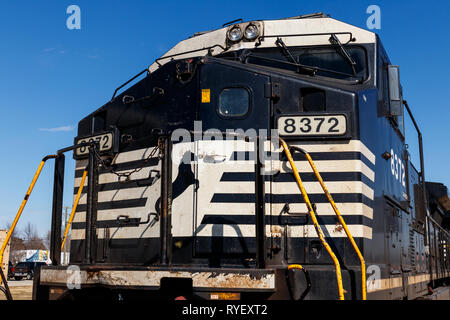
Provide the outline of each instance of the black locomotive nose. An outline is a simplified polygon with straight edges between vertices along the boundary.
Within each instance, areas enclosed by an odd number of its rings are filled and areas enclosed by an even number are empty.
[[[138,73],[115,90],[112,99],[80,121],[74,144],[44,158],[22,203],[16,223],[46,160],[55,159],[54,193],[52,214],[51,259],[54,265],[37,269],[17,266],[14,273],[19,278],[36,274],[34,293],[37,298],[70,297],[77,299],[96,297],[115,300],[142,299],[184,300],[279,299],[414,299],[426,295],[437,297],[450,272],[448,218],[444,213],[450,210],[447,189],[442,185],[425,182],[422,135],[402,92],[398,66],[392,65],[378,37],[370,31],[351,26],[321,14],[286,19],[248,22],[235,20],[217,30],[198,33],[175,46],[148,68]],[[73,210],[61,241],[65,153],[72,150],[76,161]],[[411,117],[419,138],[420,170],[415,170],[408,152],[404,123],[404,111]],[[60,252],[70,240],[70,266],[61,266]],[[72,274],[76,277],[77,290],[69,289]],[[239,305],[239,309],[255,310],[258,305]]]

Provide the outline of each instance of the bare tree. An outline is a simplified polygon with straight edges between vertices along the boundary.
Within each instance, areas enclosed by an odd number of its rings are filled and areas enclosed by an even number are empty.
[[[20,228],[16,227],[13,232],[11,236],[10,243],[10,261],[14,264],[22,260],[23,260],[23,251],[19,252],[26,249],[25,243],[21,237],[22,232],[21,232]],[[12,223],[6,223],[5,227],[7,231],[11,229]]]
[[[28,222],[23,229],[23,233],[27,251],[28,250],[39,249],[46,249],[42,239],[39,236],[35,225],[34,225],[30,222]]]
[[[24,226],[23,231],[24,240],[29,241],[30,241],[39,237],[38,236],[36,228],[31,222],[26,222],[28,223]]]

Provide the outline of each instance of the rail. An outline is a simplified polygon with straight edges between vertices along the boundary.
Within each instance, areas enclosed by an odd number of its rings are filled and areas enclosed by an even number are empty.
[[[3,272],[3,269],[0,265],[0,281],[3,281],[4,285],[4,288],[0,286],[0,290],[5,296],[7,300],[13,300],[9,287],[8,288],[7,280]]]
[[[299,299],[299,300],[303,300],[307,295],[311,289],[311,284],[310,277],[308,272],[302,265],[298,264],[293,264],[288,266],[288,271],[297,269],[302,271],[304,273],[307,286],[306,288],[301,295]],[[292,296],[292,293],[291,294]]]
[[[141,71],[133,77],[124,83],[115,90],[112,97],[110,101],[113,101],[115,98],[118,91],[125,86],[143,74],[143,73],[148,72],[148,69],[145,69]]]
[[[425,244],[429,246],[431,241],[430,234],[430,220],[432,218],[428,209],[429,207],[428,203],[428,199],[426,187],[425,172],[424,162],[423,147],[423,139],[422,134],[407,101],[408,100],[401,100],[406,109],[412,121],[417,133],[418,141],[419,152],[420,162],[420,177],[422,188],[423,205],[423,209],[425,213],[426,219],[426,225],[425,223],[426,229]],[[430,262],[429,266],[430,282],[434,284],[434,276],[432,268],[432,264]]]
[[[324,182],[313,161],[309,153],[302,149],[294,146],[290,148],[303,154],[304,154],[312,169],[324,192],[338,219],[340,223],[344,229],[346,234],[352,245],[352,246],[360,261],[361,269],[362,293],[362,300],[366,300],[366,273],[365,262],[364,258],[348,228],[333,199]]]
[[[75,215],[76,210],[81,196],[84,185],[87,175],[88,172],[87,167],[83,172],[82,178],[80,184],[74,203],[72,207],[71,215],[70,216],[67,225],[66,225],[64,234],[61,245],[61,251],[65,250],[64,249],[64,246],[73,220]]]
[[[316,232],[322,244],[332,259],[335,265],[337,282],[338,288],[339,299],[344,301],[344,293],[342,281],[341,269],[340,264],[336,256],[329,245],[325,239],[323,232],[320,227],[315,214],[315,210],[312,205],[310,201],[307,193],[304,187],[288,146],[284,140],[280,138],[281,144],[290,164],[297,183],[306,204],[311,218],[313,222]]]

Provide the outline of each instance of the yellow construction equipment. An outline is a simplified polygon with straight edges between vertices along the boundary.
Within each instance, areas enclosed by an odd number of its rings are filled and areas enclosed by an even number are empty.
[[[44,157],[40,163],[37,170],[27,191],[21,204],[14,220],[9,230],[0,250],[0,265],[2,265],[4,252],[8,243],[21,215],[28,200],[32,191],[41,172],[45,164],[48,159],[53,159],[58,157],[58,155],[49,155]],[[0,283],[1,285],[1,278]]]

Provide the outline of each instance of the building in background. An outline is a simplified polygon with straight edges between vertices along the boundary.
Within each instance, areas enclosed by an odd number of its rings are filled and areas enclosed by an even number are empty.
[[[44,250],[38,249],[40,250],[18,250],[17,253],[21,258],[20,258],[19,262],[45,262],[48,264],[51,262],[49,256],[49,252],[48,250]]]
[[[8,268],[10,249],[10,243],[8,243],[5,250],[1,267],[3,270],[5,278],[6,277],[8,276]],[[7,234],[7,230],[0,230],[0,246],[2,246]]]

